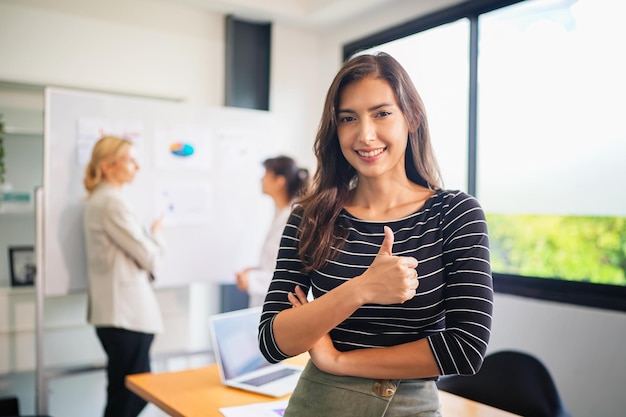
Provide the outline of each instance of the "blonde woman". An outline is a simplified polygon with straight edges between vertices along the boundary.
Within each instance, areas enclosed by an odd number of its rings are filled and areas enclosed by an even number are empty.
[[[163,330],[162,317],[152,285],[154,271],[164,249],[161,220],[155,221],[147,233],[123,197],[121,188],[132,182],[139,168],[133,143],[127,140],[112,136],[105,136],[94,145],[90,161],[86,168],[84,182],[88,195],[84,211],[83,225],[86,244],[88,277],[88,321],[95,327],[97,335],[107,356],[107,399],[104,417],[133,417],[138,415],[147,403],[124,387],[125,375],[150,371],[149,350],[155,334]]]

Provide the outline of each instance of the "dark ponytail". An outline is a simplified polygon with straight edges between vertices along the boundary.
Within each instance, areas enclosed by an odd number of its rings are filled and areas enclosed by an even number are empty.
[[[287,195],[290,201],[302,195],[308,190],[309,180],[309,171],[305,168],[299,168],[296,164],[294,159],[286,156],[278,156],[278,157],[266,159],[263,163],[264,168],[270,171],[276,175],[282,176],[286,179],[287,189]]]

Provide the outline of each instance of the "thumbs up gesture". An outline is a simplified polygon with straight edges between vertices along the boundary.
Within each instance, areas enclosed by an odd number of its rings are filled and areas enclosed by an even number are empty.
[[[365,303],[386,304],[402,303],[410,299],[415,295],[415,291],[419,285],[417,277],[417,259],[411,257],[393,256],[392,251],[394,240],[394,234],[389,227],[385,225],[384,230],[385,236],[380,249],[374,260],[366,272],[356,278],[360,282],[364,297]]]

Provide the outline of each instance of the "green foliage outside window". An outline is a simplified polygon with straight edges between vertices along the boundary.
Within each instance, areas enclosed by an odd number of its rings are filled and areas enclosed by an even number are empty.
[[[626,217],[607,217],[487,214],[491,253],[492,271],[498,273],[545,278],[554,278],[603,284],[626,286]]]

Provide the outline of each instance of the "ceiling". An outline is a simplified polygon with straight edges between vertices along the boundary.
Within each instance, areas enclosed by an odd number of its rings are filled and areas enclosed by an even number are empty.
[[[327,28],[339,25],[344,22],[384,10],[388,7],[410,2],[424,12],[435,11],[451,1],[443,2],[436,0],[161,0],[168,2],[189,5],[213,12],[224,14],[233,14],[240,18],[258,21],[269,21],[289,24],[316,29]]]

